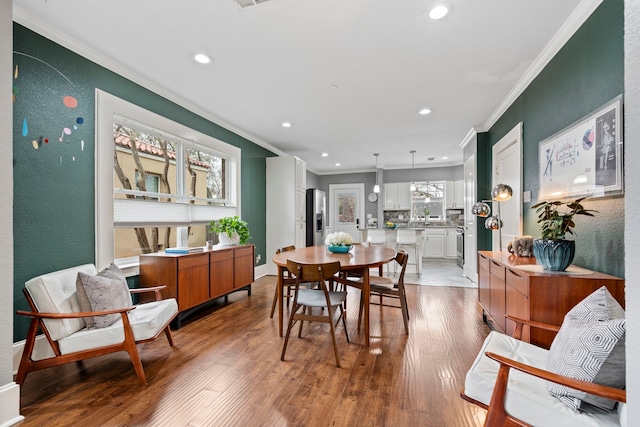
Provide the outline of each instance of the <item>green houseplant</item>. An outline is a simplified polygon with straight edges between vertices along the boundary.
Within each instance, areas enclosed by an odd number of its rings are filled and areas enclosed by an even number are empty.
[[[249,230],[248,224],[237,216],[230,217],[225,217],[218,220],[211,221],[210,226],[210,230],[215,233],[217,233],[221,244],[227,246],[231,245],[244,244],[251,238]]]
[[[571,263],[575,255],[575,241],[566,239],[567,234],[574,235],[575,222],[573,218],[577,215],[594,216],[593,212],[597,211],[585,209],[581,202],[587,197],[582,197],[570,202],[552,201],[541,201],[530,208],[535,209],[538,216],[537,222],[541,225],[541,237],[533,241],[533,248],[535,257],[545,270],[564,271]]]

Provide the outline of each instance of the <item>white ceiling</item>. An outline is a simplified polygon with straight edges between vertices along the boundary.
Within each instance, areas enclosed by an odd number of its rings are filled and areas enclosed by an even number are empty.
[[[76,0],[14,0],[14,20],[250,139],[281,154],[295,155],[305,160],[310,170],[319,174],[374,170],[374,152],[379,152],[378,165],[387,168],[411,168],[411,150],[415,150],[415,167],[462,165],[461,144],[473,129],[485,130],[568,37],[602,0],[446,0],[453,9],[452,15],[435,22],[426,17],[435,0],[272,0],[242,9],[232,0],[120,0],[98,1]],[[214,61],[206,66],[191,60],[195,52],[206,52]],[[417,114],[424,106],[434,111],[425,117]],[[294,125],[286,130],[280,124],[287,120]]]

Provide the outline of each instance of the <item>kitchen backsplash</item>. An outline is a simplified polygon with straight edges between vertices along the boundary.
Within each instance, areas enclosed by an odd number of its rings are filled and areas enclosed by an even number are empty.
[[[395,211],[391,210],[384,210],[384,222],[391,222],[399,224],[408,224],[410,221],[410,210],[399,210]],[[446,223],[453,225],[464,225],[464,210],[460,209],[448,209],[446,215]],[[442,223],[439,220],[438,223]]]

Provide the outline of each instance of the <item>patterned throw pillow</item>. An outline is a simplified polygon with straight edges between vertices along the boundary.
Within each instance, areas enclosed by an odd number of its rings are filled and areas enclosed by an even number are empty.
[[[622,389],[624,390],[626,369],[625,360],[625,340],[626,330],[624,310],[604,286],[582,301],[566,314],[560,330],[551,344],[548,359],[547,369],[552,372],[569,377]],[[616,401],[599,397],[549,382],[548,387],[549,392],[575,411],[594,412],[608,412],[614,409]]]
[[[77,295],[81,310],[86,312],[93,311],[101,311],[118,308],[130,307],[133,305],[131,297],[125,277],[121,270],[113,263],[109,267],[101,271],[95,276],[88,275],[84,273],[78,273],[76,284]],[[98,316],[84,318],[88,330],[89,329],[103,328],[109,326],[115,322],[121,317],[120,314],[112,314],[108,315]]]

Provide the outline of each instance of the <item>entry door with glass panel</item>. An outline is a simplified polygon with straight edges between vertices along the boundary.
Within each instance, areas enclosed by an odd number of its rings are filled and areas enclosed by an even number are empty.
[[[352,237],[354,242],[360,242],[361,238],[358,228],[363,222],[364,214],[364,205],[363,200],[364,188],[364,184],[333,184],[329,186],[330,196],[330,202],[331,216],[330,218],[332,226],[331,232],[338,232],[340,231],[349,233]]]

